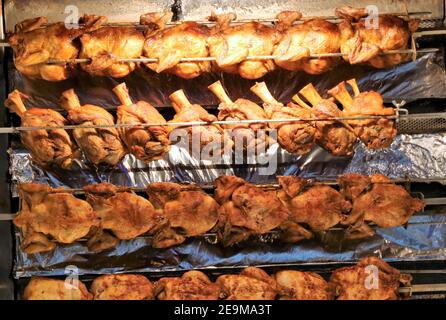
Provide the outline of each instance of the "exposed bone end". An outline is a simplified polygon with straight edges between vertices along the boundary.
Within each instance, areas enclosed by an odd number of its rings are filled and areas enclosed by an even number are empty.
[[[298,92],[303,96],[309,101],[312,106],[314,106],[324,99],[322,99],[322,98],[312,84],[313,83],[309,83],[303,88]]]
[[[70,89],[63,92],[61,97],[60,100],[60,104],[62,108],[68,111],[73,109],[80,108],[81,106],[79,99],[74,90],[75,89]]]
[[[312,110],[311,106],[310,106],[301,99],[298,94],[295,94],[292,98],[292,100],[298,104],[300,106],[306,109],[311,110]]]
[[[223,103],[229,104],[233,104],[233,102],[229,97],[225,91],[220,81],[217,81],[212,84],[208,86],[208,89],[216,95],[219,100]]]
[[[192,105],[188,99],[187,98],[183,90],[181,88],[170,95],[169,96],[169,97],[173,104],[173,108],[175,109],[176,113],[178,113],[183,110],[183,109],[192,107]]]
[[[125,83],[125,82],[122,83],[113,88],[113,92],[115,93],[122,105],[129,105],[133,104],[133,103],[130,97],[128,89]]]
[[[166,24],[172,20],[173,14],[171,11],[165,11],[163,12],[152,12],[146,13],[140,16],[140,25],[155,26],[157,30],[158,29],[164,29]]]
[[[353,100],[346,88],[345,84],[345,80],[333,88],[328,91],[328,93],[334,97],[342,104],[344,108],[348,108],[352,106],[353,102]]]
[[[295,21],[301,19],[302,17],[302,13],[298,11],[282,11],[275,17],[277,18],[280,25],[288,27],[292,25]]]
[[[354,79],[347,80],[347,82],[352,88],[354,93],[354,97],[357,97],[360,93],[360,91],[357,84],[356,79],[352,78]]]
[[[8,108],[13,112],[17,114],[20,118],[22,118],[26,112],[26,108],[23,102],[22,98],[27,98],[29,97],[17,90],[15,90],[9,94],[7,99],[5,100],[4,105]]]
[[[256,84],[249,89],[260,98],[264,103],[275,104],[279,104],[279,102],[272,96],[265,83],[266,82],[259,82],[261,83],[256,82]]]

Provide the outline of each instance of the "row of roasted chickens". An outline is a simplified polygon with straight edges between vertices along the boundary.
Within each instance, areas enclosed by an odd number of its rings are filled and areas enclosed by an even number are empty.
[[[384,106],[381,95],[375,91],[360,92],[355,80],[346,81],[353,88],[353,98],[349,92],[344,81],[328,91],[332,98],[323,99],[310,83],[293,96],[294,103],[283,105],[272,96],[264,82],[256,84],[250,89],[264,101],[263,108],[255,103],[245,99],[231,100],[218,80],[208,87],[221,100],[218,116],[213,115],[199,105],[190,103],[181,89],[169,95],[176,114],[169,123],[228,121],[227,124],[206,124],[198,126],[172,125],[163,125],[168,123],[156,108],[144,101],[132,102],[124,82],[113,89],[122,104],[117,109],[117,124],[130,126],[114,128],[115,118],[102,107],[88,104],[82,106],[73,89],[63,92],[60,104],[68,113],[69,123],[90,127],[70,130],[60,128],[21,131],[21,140],[31,153],[34,162],[44,167],[54,164],[63,168],[70,168],[74,159],[79,158],[81,149],[91,164],[116,166],[128,151],[145,163],[163,158],[169,151],[171,145],[182,132],[188,142],[185,146],[191,154],[197,144],[200,151],[207,147],[208,153],[201,152],[197,155],[203,160],[211,156],[227,154],[232,150],[236,153],[258,155],[266,151],[268,147],[277,141],[282,148],[293,154],[302,155],[308,153],[316,143],[332,154],[338,156],[351,156],[358,138],[370,149],[388,148],[397,132],[395,122],[391,117],[395,117],[395,109]],[[68,121],[58,112],[50,109],[32,108],[27,111],[22,98],[27,97],[15,89],[4,104],[21,116],[21,127],[54,127],[67,125]],[[259,120],[264,122],[234,123],[233,120]],[[307,120],[290,122],[285,121],[293,118]],[[139,128],[138,124],[159,124]],[[335,99],[342,104],[342,110],[335,104]],[[328,120],[335,117],[350,120]],[[275,121],[266,124],[267,119]]]
[[[89,292],[84,283],[78,280],[73,283],[68,281],[37,277],[31,279],[24,292],[23,299],[35,300],[150,300],[154,299],[165,300],[271,300],[275,299],[296,300],[394,300],[400,298],[398,290],[401,285],[409,285],[412,277],[408,274],[403,274],[377,257],[366,257],[359,261],[356,265],[335,269],[332,273],[328,283],[323,277],[316,273],[293,270],[281,270],[270,276],[262,269],[255,267],[244,268],[239,274],[227,274],[221,275],[213,282],[202,272],[193,270],[186,272],[180,277],[164,277],[154,283],[144,276],[136,274],[111,274],[99,276],[93,280]],[[371,280],[371,276],[377,277]]]
[[[336,10],[336,15],[343,20],[337,24],[318,18],[311,19],[299,24],[293,24],[303,16],[297,10],[278,13],[278,23],[273,27],[257,22],[231,23],[237,16],[233,13],[210,16],[216,23],[212,28],[195,22],[186,22],[166,28],[166,23],[172,19],[172,13],[149,13],[141,16],[140,24],[144,26],[144,33],[135,27],[113,26],[103,26],[107,19],[101,16],[87,15],[81,19],[82,25],[67,28],[63,22],[47,25],[47,19],[43,17],[26,20],[16,25],[15,33],[9,35],[8,40],[14,52],[16,69],[29,77],[54,81],[67,80],[74,68],[73,63],[47,64],[48,60],[90,59],[91,63],[82,63],[81,68],[95,76],[125,77],[139,65],[135,62],[118,60],[144,57],[159,59],[144,65],[157,72],[167,72],[185,78],[194,78],[203,73],[215,70],[239,74],[244,78],[257,79],[278,67],[293,71],[302,70],[311,74],[320,74],[336,66],[342,59],[338,57],[310,57],[315,54],[343,53],[345,60],[352,64],[365,63],[381,69],[395,65],[407,60],[408,54],[381,55],[384,51],[407,49],[410,36],[418,27],[418,21],[385,15],[364,20],[369,15],[365,9],[345,7]],[[215,61],[196,61],[192,58],[214,57]],[[273,56],[274,59],[254,59],[259,56]],[[192,60],[182,61],[184,57]]]
[[[120,188],[107,183],[84,186],[86,201],[61,188],[53,189],[47,185],[29,183],[20,185],[21,210],[14,220],[14,224],[20,228],[24,237],[20,247],[29,254],[54,250],[57,244],[68,244],[85,239],[90,250],[99,251],[114,247],[120,240],[129,240],[143,235],[152,237],[152,247],[165,248],[182,243],[189,237],[203,236],[214,231],[221,243],[226,246],[241,242],[249,238],[274,232],[285,242],[294,243],[324,233],[334,226],[341,226],[345,239],[358,239],[371,236],[375,233],[370,224],[385,228],[405,225],[414,213],[424,208],[424,201],[412,197],[403,186],[397,185],[383,175],[364,176],[357,174],[345,174],[338,179],[339,191],[328,185],[293,176],[278,177],[279,187],[262,188],[235,176],[222,176],[215,180],[215,195],[211,196],[195,185],[183,185],[167,182],[151,183],[146,188],[147,198],[136,194],[124,187]]]

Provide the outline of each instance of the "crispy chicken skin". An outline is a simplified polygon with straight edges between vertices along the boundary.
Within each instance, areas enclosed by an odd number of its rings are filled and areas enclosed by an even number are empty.
[[[8,35],[8,42],[12,47],[14,54],[14,62],[17,70],[28,77],[35,79],[41,79],[49,81],[61,81],[67,79],[71,73],[72,66],[68,64],[46,64],[47,60],[52,59],[59,59],[61,60],[77,58],[79,50],[74,41],[77,38],[82,35],[85,29],[79,28],[66,29],[64,22],[60,22],[43,26],[49,22],[45,16],[26,20],[15,26],[15,33]]]
[[[104,164],[114,166],[118,164],[125,155],[125,150],[117,129],[115,128],[88,128],[86,129],[74,129],[73,134],[74,138],[88,159],[94,164]],[[73,123],[79,125],[115,125],[114,117],[107,111],[101,107],[89,104],[81,106],[80,102],[73,89],[63,92],[61,100],[61,106],[68,111],[68,119]]]
[[[166,126],[152,126],[143,128],[136,127],[128,128],[122,128],[118,129],[122,139],[130,152],[138,159],[148,163],[152,161],[162,159],[170,150],[170,143],[168,134],[168,130]],[[132,101],[125,83],[120,83],[113,90],[120,100],[121,104],[117,109],[117,124],[162,124],[167,122],[163,116],[159,113],[157,109],[147,102],[141,101],[134,103]]]
[[[213,198],[197,187],[191,187],[193,190],[182,190],[182,186],[175,183],[162,182],[160,183],[153,183],[148,186],[146,190],[150,201],[160,213],[168,222],[155,237],[152,245],[157,248],[161,248],[171,246],[183,242],[186,238],[204,234],[213,228],[217,222],[218,216],[218,204]]]
[[[330,283],[335,289],[336,295],[336,299],[341,300],[395,300],[399,298],[398,294],[398,290],[400,283],[407,284],[412,280],[410,275],[401,274],[398,270],[393,268],[384,261],[376,257],[368,257],[359,261],[357,265],[338,269],[333,272],[330,279]]]
[[[92,295],[88,291],[84,284],[80,281],[71,285],[67,283],[63,280],[59,280],[40,277],[33,277],[28,284],[24,291],[23,299],[28,300],[92,300]]]
[[[81,49],[78,58],[83,59],[87,58],[91,59],[91,63],[82,63],[81,66],[85,71],[94,76],[110,76],[116,78],[124,77],[136,68],[136,62],[120,62],[116,60],[119,58],[138,58],[142,55],[142,51],[144,43],[144,35],[133,27],[115,27],[109,26],[99,27],[99,23],[105,23],[106,19],[103,17],[85,15],[82,19],[87,22],[91,20],[99,20],[96,30],[84,34],[80,37],[81,45]]]
[[[30,183],[26,183],[19,186],[19,195],[22,200],[21,209],[18,215],[13,220],[14,224],[22,230],[24,237],[24,241],[21,246],[25,252],[30,254],[35,253],[53,250],[56,245],[48,240],[51,238],[58,242],[67,244],[72,243],[88,235],[91,230],[99,225],[99,221],[98,217],[88,202],[74,197],[73,194],[65,192],[61,189],[53,189],[47,185]]]
[[[219,212],[219,222],[216,228],[219,235],[225,245],[230,245],[246,239],[252,234],[263,234],[280,226],[287,218],[288,214],[285,208],[276,196],[275,191],[265,191],[260,188],[237,177],[233,176],[221,176],[215,180],[215,198],[221,205]]]
[[[281,300],[330,300],[333,298],[330,286],[321,276],[316,273],[310,272],[305,272],[293,270],[283,270],[275,273],[274,278],[277,284],[278,298]]]
[[[147,30],[143,50],[143,56],[150,58],[155,58],[160,59],[155,63],[148,63],[145,65],[157,73],[164,72],[171,73],[183,78],[188,79],[194,78],[205,72],[209,72],[211,68],[210,61],[186,62],[181,62],[180,58],[188,58],[205,57],[209,56],[207,41],[210,31],[207,26],[193,22],[184,22],[179,25],[173,27],[165,28],[164,25],[172,16],[172,12],[164,13],[160,18],[160,13],[149,13],[142,16],[141,19],[142,24],[156,25],[156,27]]]
[[[236,19],[236,15],[233,13],[217,15],[212,14],[210,19],[217,22],[211,36],[207,39],[210,55],[217,58],[216,63],[218,69],[230,73],[237,73],[242,77],[248,79],[256,79],[260,78],[270,71],[274,70],[275,66],[272,60],[244,60],[249,56],[271,55],[273,51],[277,38],[275,30],[267,26],[257,22],[251,22],[238,25],[230,26],[230,22]]]
[[[349,7],[344,7],[336,9],[336,15],[347,20],[339,25],[345,36],[341,45],[341,53],[345,54],[344,59],[352,64],[357,64],[366,63],[376,68],[388,68],[407,60],[409,56],[405,54],[379,55],[383,52],[393,50],[407,49],[411,32],[415,32],[419,25],[419,21],[415,20],[406,21],[398,17],[390,15],[380,15],[372,20],[377,20],[377,29],[367,25],[367,21],[358,19],[367,16],[363,8],[357,9]]]
[[[254,267],[247,267],[238,275],[222,275],[217,278],[216,283],[220,288],[220,298],[227,300],[273,300],[277,294],[277,290],[276,281],[261,269]]]
[[[141,275],[129,274],[110,274],[108,275],[103,275],[95,278],[91,286],[91,290],[94,300],[154,300],[154,286],[147,278]]]
[[[294,11],[286,11],[280,13],[277,17],[279,21],[278,28],[282,35],[280,41],[276,44],[273,55],[279,57],[274,60],[276,64],[282,68],[293,71],[297,71],[301,70],[311,74],[320,74],[331,69],[339,63],[339,58],[335,57],[315,58],[309,58],[310,54],[329,53],[335,53],[339,52],[341,43],[342,35],[337,25],[319,18],[308,20],[301,24],[296,25],[292,25],[295,20],[301,18],[301,13]]]
[[[158,300],[217,300],[219,297],[219,287],[210,281],[208,277],[202,272],[193,270],[186,272],[180,277],[161,278],[155,285],[155,294]]]
[[[79,156],[78,151],[70,136],[66,130],[62,129],[54,129],[46,130],[40,129],[38,130],[23,131],[21,134],[21,140],[25,147],[30,151],[33,161],[40,166],[47,167],[54,164],[64,169],[68,169],[71,167],[73,160]],[[8,95],[8,99],[5,102],[5,106],[17,114],[21,119],[21,126],[26,127],[47,127],[63,126],[67,124],[66,119],[58,112],[50,109],[32,108],[27,110],[21,98],[29,98],[17,90],[15,90]]]

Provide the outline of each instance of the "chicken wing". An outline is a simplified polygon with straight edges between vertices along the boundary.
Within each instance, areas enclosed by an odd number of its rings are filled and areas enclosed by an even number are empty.
[[[75,283],[67,283],[66,281],[39,277],[33,277],[25,288],[24,292],[23,299],[28,300],[92,300],[92,295],[88,291],[84,284],[80,281],[76,281]]]
[[[78,151],[69,134],[63,129],[41,129],[21,132],[21,140],[25,147],[30,151],[33,161],[42,167],[46,167],[54,164],[64,169],[68,169],[71,167],[73,160],[79,156]],[[17,90],[15,90],[8,95],[8,99],[5,102],[5,106],[17,114],[21,119],[21,126],[26,127],[53,127],[67,125],[66,120],[61,114],[56,111],[49,109],[34,108],[27,110],[21,98],[29,98]]]
[[[320,74],[331,69],[339,63],[339,58],[335,57],[310,58],[310,54],[331,53],[335,53],[339,52],[341,43],[341,32],[336,24],[318,18],[305,21],[304,23],[292,26],[293,22],[302,16],[300,12],[292,11],[286,11],[280,13],[277,17],[279,21],[278,28],[282,35],[281,39],[277,44],[272,55],[279,56],[274,60],[277,65],[287,70],[296,71],[302,70],[310,74]]]
[[[235,176],[221,176],[215,180],[215,198],[221,205],[219,212],[219,222],[216,228],[219,235],[225,245],[230,245],[246,239],[253,234],[263,234],[272,230],[280,226],[287,218],[288,214],[285,208],[278,199],[273,191],[266,191]]]
[[[129,128],[120,128],[119,131],[122,139],[132,154],[138,159],[147,163],[156,160],[162,159],[170,150],[170,142],[168,134],[168,130],[166,126],[151,126],[143,128],[137,126]],[[117,124],[163,124],[167,122],[162,115],[158,112],[156,108],[144,101],[139,101],[134,104],[130,97],[125,83],[121,83],[112,90],[118,97],[122,105],[117,108]]]
[[[154,286],[147,278],[141,275],[129,274],[108,274],[110,275],[105,275],[95,278],[91,286],[91,291],[95,300],[154,300]]]
[[[321,276],[316,273],[310,272],[304,272],[293,270],[283,270],[276,273],[274,276],[277,286],[278,295],[280,300],[330,300],[334,298],[329,285]]]
[[[346,88],[344,81],[339,84],[327,92],[337,99],[343,106],[343,115],[347,117],[358,116],[394,116],[395,112],[394,108],[385,108],[381,95],[374,91],[360,92],[354,78],[346,82],[353,87],[354,97],[351,97]],[[385,117],[378,119],[350,120],[346,121],[353,129],[357,137],[370,149],[376,149],[385,148],[390,146],[397,132],[394,121]]]
[[[281,147],[291,153],[303,155],[309,152],[312,148],[314,144],[316,136],[316,129],[314,124],[309,121],[291,122],[290,123],[282,122],[277,122],[269,123],[270,128],[277,130],[278,141]],[[264,82],[256,83],[250,90],[260,97],[264,103],[264,108],[269,119],[282,119],[297,118],[312,119],[312,112],[300,106],[292,104],[285,106],[276,100],[269,91]]]
[[[230,22],[236,19],[236,15],[233,13],[217,15],[212,14],[210,20],[218,22],[211,35],[207,40],[210,55],[216,58],[216,64],[220,70],[230,73],[238,73],[242,77],[248,79],[257,79],[263,76],[270,71],[274,70],[275,66],[273,60],[244,60],[249,56],[256,56],[271,55],[273,51],[277,38],[275,30],[267,26],[257,22],[251,22],[238,25],[230,26]]]
[[[50,238],[58,242],[67,244],[72,243],[88,235],[93,228],[99,226],[99,219],[88,202],[74,197],[72,193],[65,192],[61,189],[53,189],[47,185],[30,183],[19,185],[19,194],[22,201],[20,213],[13,220],[14,224],[22,230],[24,237],[23,250],[29,254],[40,252],[49,251],[55,249],[55,244],[50,242]],[[28,237],[33,241],[28,241]]]
[[[142,51],[144,43],[144,35],[133,27],[121,27],[113,26],[99,27],[95,30],[84,34],[80,37],[81,45],[81,50],[79,54],[79,59],[91,59],[91,63],[82,63],[81,66],[85,71],[94,76],[109,76],[119,78],[126,76],[136,68],[136,62],[121,62],[117,59],[127,59],[138,58],[142,55]],[[81,20],[88,22],[92,20],[99,20],[98,24],[106,22],[106,18],[86,15]]]
[[[220,288],[220,298],[227,300],[274,300],[277,294],[277,290],[276,281],[261,269],[254,267],[247,267],[238,275],[222,275],[217,278],[216,283]]]
[[[85,154],[89,161],[95,164],[106,164],[112,166],[117,165],[125,155],[125,150],[121,140],[117,129],[113,128],[86,128],[84,129],[73,129],[73,135],[75,140]],[[75,124],[87,126],[92,125],[114,125],[115,122],[113,116],[103,108],[89,104],[81,106],[78,98],[73,89],[63,92],[61,100],[61,106],[68,111],[68,119]]]
[[[384,261],[376,257],[368,257],[361,260],[357,265],[350,267],[346,267],[335,270],[331,275],[330,282],[334,287],[336,292],[336,299],[341,300],[395,300],[399,298],[398,289],[401,283],[408,284],[411,279],[410,275],[401,274],[398,270],[393,268]]]
[[[217,300],[219,296],[219,287],[210,281],[208,277],[202,272],[193,270],[195,271],[189,271],[185,273],[180,277],[161,278],[155,285],[155,294],[158,300]]]
[[[165,29],[164,24],[172,18],[172,13],[168,12],[160,15],[160,13],[150,13],[146,14],[141,17],[141,24],[147,24],[151,25],[156,24],[156,28],[149,29],[146,35],[143,51],[143,55],[148,58],[157,58],[159,62],[153,63],[146,63],[148,67],[158,73],[165,71],[187,79],[195,78],[205,72],[209,72],[211,68],[210,61],[184,62],[179,61],[183,58],[209,57],[207,42],[210,30],[207,26],[193,22],[184,22],[179,25]]]
[[[189,190],[184,190],[181,185],[174,183],[166,183],[153,183],[147,186],[147,191],[150,201],[168,222],[155,236],[152,245],[157,248],[162,248],[171,246],[183,242],[188,237],[196,236],[204,234],[213,228],[217,222],[218,216],[218,204],[213,198],[197,187],[190,187]]]

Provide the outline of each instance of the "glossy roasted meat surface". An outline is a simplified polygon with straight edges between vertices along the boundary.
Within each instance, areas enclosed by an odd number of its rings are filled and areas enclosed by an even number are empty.
[[[92,295],[88,291],[85,285],[80,281],[70,284],[66,283],[66,281],[39,277],[33,277],[30,281],[25,289],[23,296],[23,300],[92,300]]]
[[[311,272],[305,272],[294,270],[283,270],[275,273],[274,278],[277,284],[278,298],[281,300],[331,300],[333,297],[329,283],[317,273]]]
[[[147,278],[141,275],[123,274],[110,274],[108,275],[103,275],[95,278],[91,286],[91,290],[94,300],[154,300],[154,286]]]

